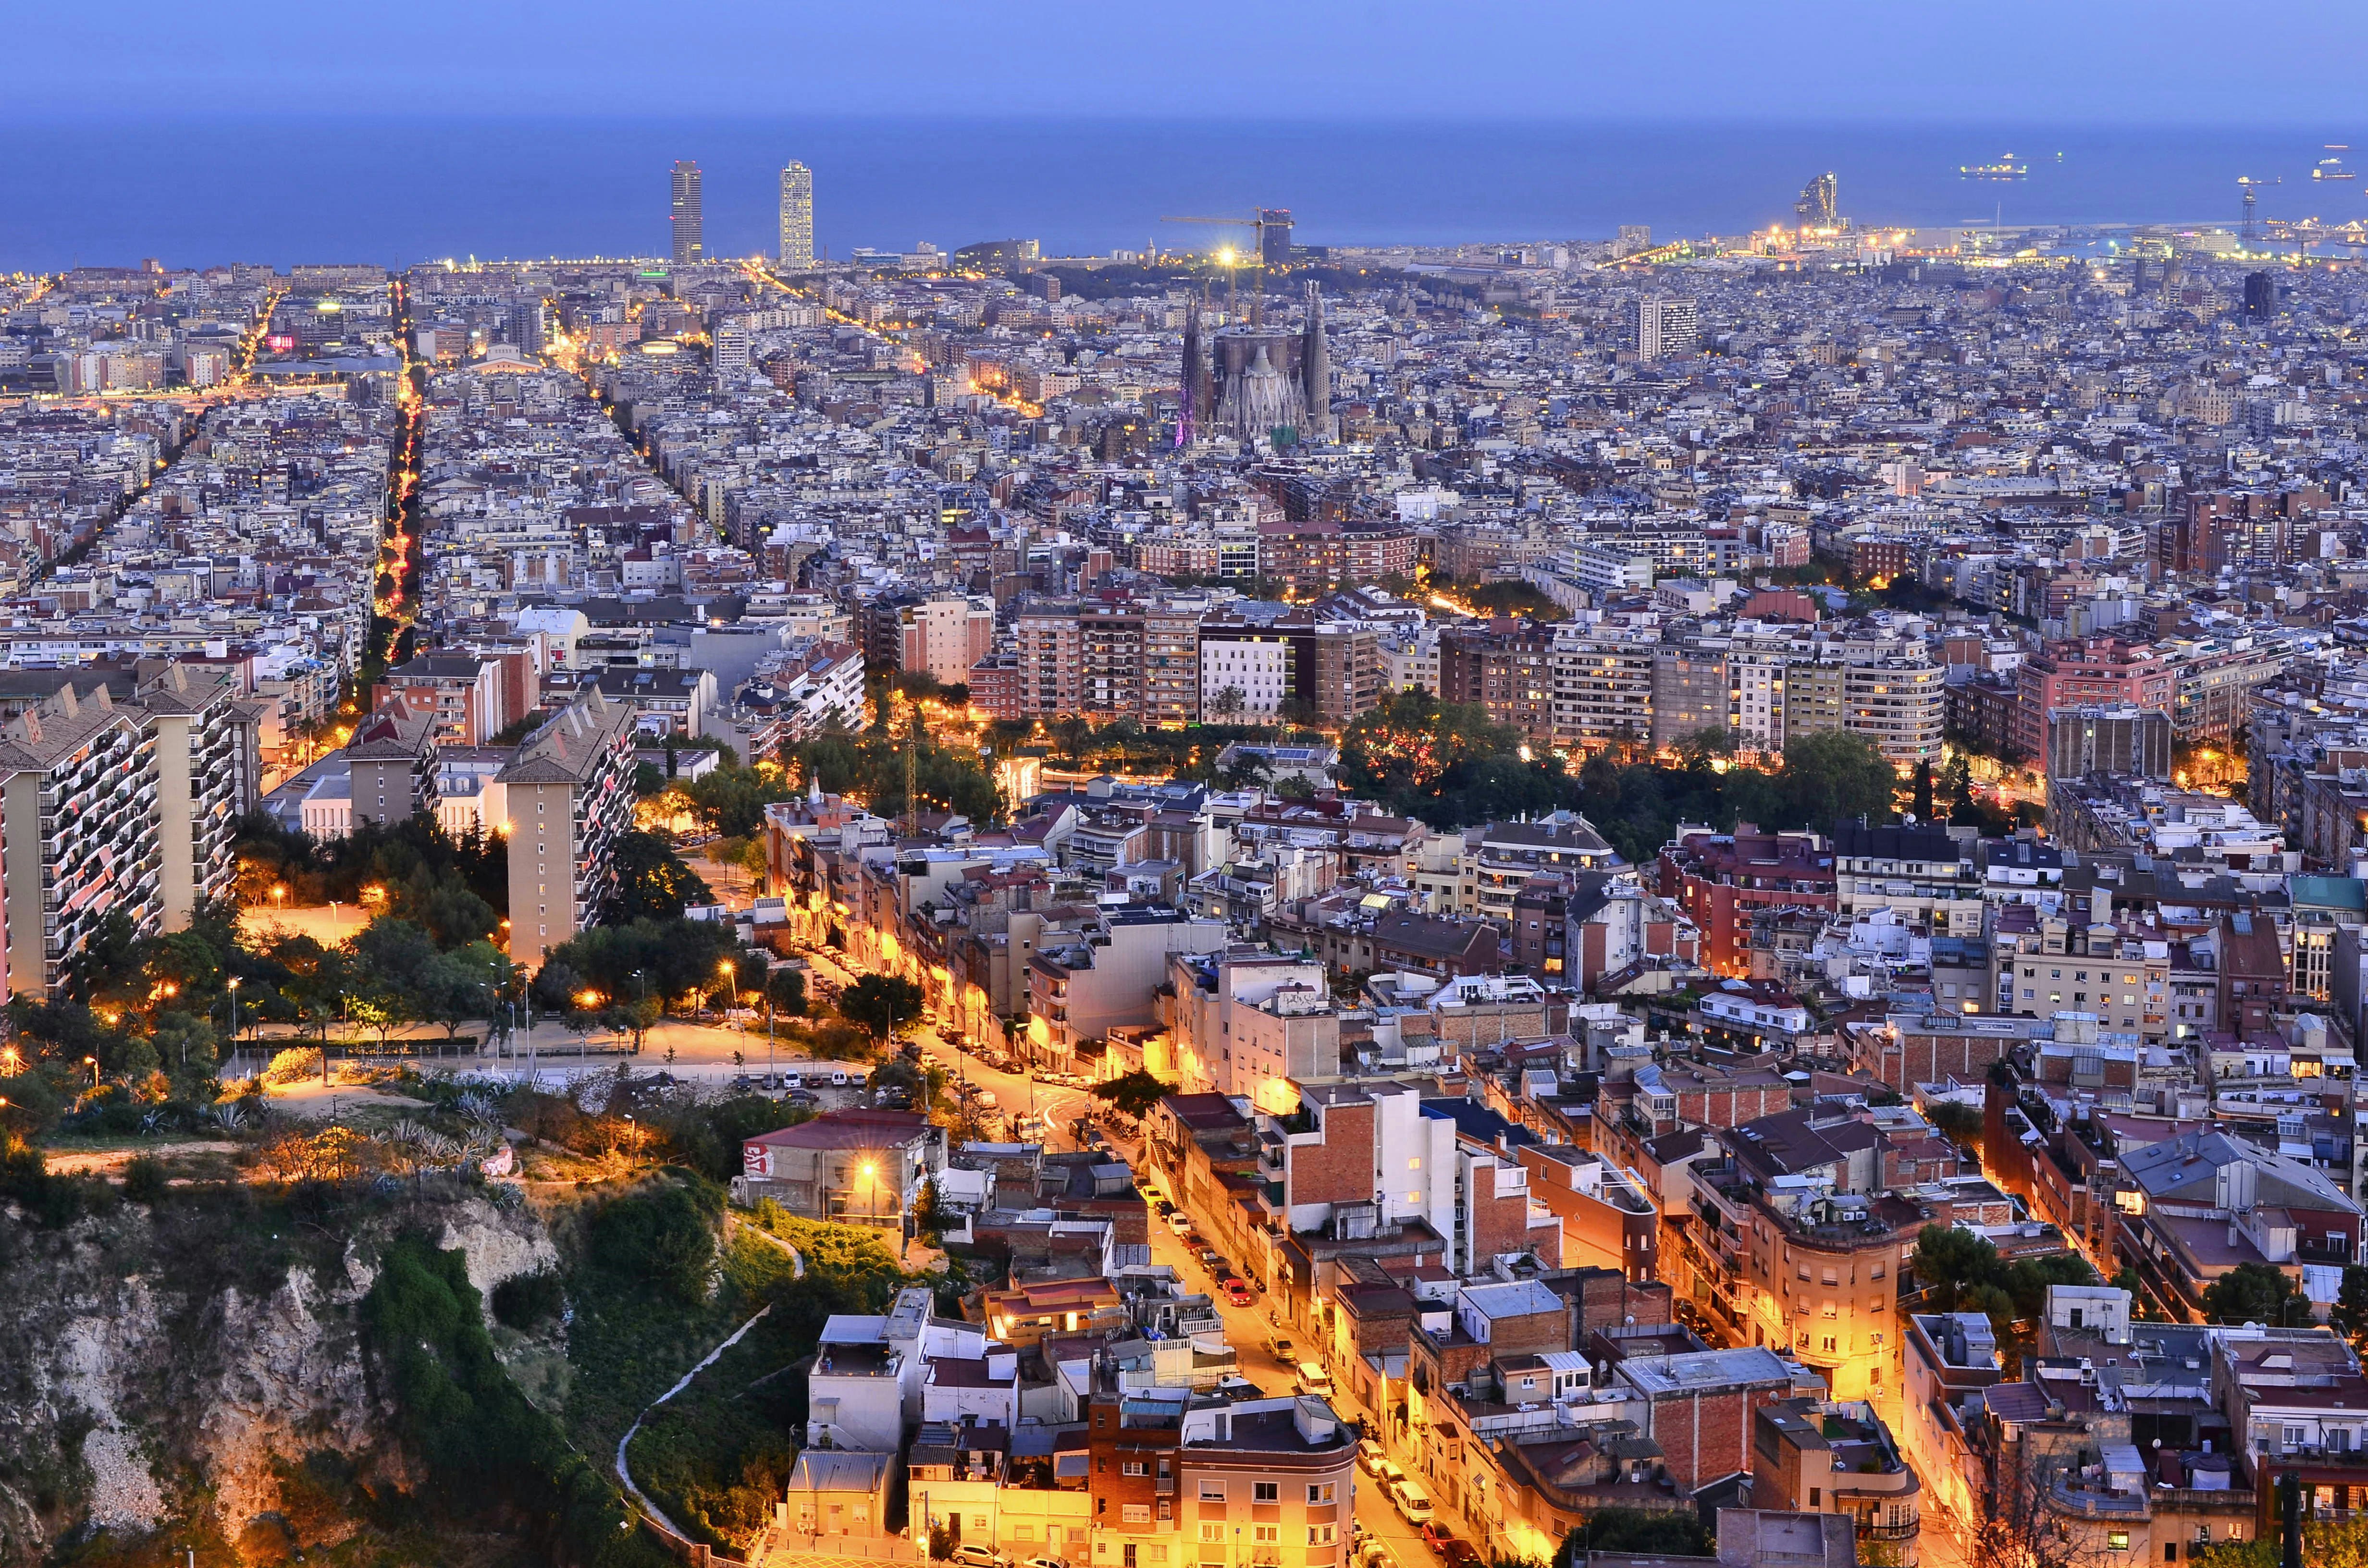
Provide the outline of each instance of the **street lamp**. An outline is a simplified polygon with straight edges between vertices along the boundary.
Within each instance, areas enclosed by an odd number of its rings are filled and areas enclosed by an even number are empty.
[[[95,1056],[86,1055],[85,1059],[85,1065],[88,1066],[92,1073],[94,1089],[98,1086],[100,1080],[98,1062]]]

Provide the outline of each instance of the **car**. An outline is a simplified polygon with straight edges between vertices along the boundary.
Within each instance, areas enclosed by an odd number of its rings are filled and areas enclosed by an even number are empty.
[[[1406,1479],[1404,1471],[1395,1461],[1384,1458],[1378,1463],[1373,1471],[1384,1493],[1394,1496],[1395,1487]]]
[[[829,1081],[832,1086],[840,1087],[848,1086],[849,1082],[848,1075],[844,1070],[833,1070],[829,1075]]]
[[[781,1082],[784,1088],[794,1090],[802,1089],[805,1086],[803,1074],[793,1072],[783,1075]]]
[[[1295,1392],[1327,1398],[1333,1393],[1333,1385],[1328,1374],[1323,1368],[1314,1362],[1301,1362],[1296,1369],[1294,1386]]]
[[[1486,1568],[1486,1561],[1473,1545],[1452,1537],[1438,1544],[1437,1549],[1448,1568]]]
[[[1410,1481],[1401,1479],[1391,1486],[1391,1497],[1400,1514],[1409,1524],[1419,1525],[1430,1519],[1432,1512],[1432,1505],[1427,1495]]]
[[[1070,1568],[1066,1560],[1059,1557],[1033,1557],[1023,1560],[1018,1568]]]
[[[859,1069],[848,1071],[846,1077],[848,1086],[860,1089],[867,1087],[869,1080],[868,1071]]]
[[[1292,1341],[1285,1336],[1278,1335],[1270,1337],[1267,1344],[1268,1352],[1278,1361],[1287,1367],[1295,1367],[1299,1362]]]
[[[1360,1465],[1370,1474],[1379,1475],[1381,1466],[1385,1460],[1384,1451],[1379,1442],[1372,1438],[1360,1438],[1358,1445],[1358,1458]]]
[[[1183,1233],[1181,1239],[1188,1253],[1196,1253],[1206,1244],[1204,1239],[1198,1234],[1196,1231],[1189,1229]]]
[[[1419,1534],[1425,1544],[1435,1549],[1443,1549],[1455,1539],[1448,1528],[1434,1518],[1424,1522],[1420,1528]]]
[[[1188,1217],[1180,1213],[1171,1211],[1167,1214],[1166,1218],[1170,1231],[1180,1237],[1190,1230],[1191,1222]]]
[[[1238,1280],[1227,1281],[1225,1289],[1227,1297],[1231,1304],[1238,1308],[1249,1307],[1255,1300],[1247,1286]]]
[[[782,1097],[784,1102],[791,1105],[812,1107],[821,1105],[821,1099],[818,1095],[811,1091],[800,1089],[786,1092]]]
[[[996,1091],[985,1089],[978,1090],[976,1096],[977,1103],[982,1107],[989,1109],[996,1108],[999,1102]]]
[[[1164,1220],[1178,1213],[1177,1205],[1162,1197],[1153,1199],[1154,1206]]]
[[[1009,1568],[1011,1559],[992,1548],[975,1544],[965,1544],[953,1547],[949,1559],[962,1568]]]
[[[1226,1261],[1211,1247],[1203,1246],[1196,1249],[1194,1256],[1204,1267],[1215,1271]]]

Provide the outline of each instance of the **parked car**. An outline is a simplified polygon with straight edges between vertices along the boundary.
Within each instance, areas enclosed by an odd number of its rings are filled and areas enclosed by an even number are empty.
[[[796,1090],[805,1087],[803,1074],[793,1072],[782,1075],[782,1084],[785,1088]]]
[[[805,1107],[818,1107],[821,1103],[820,1096],[811,1091],[800,1089],[786,1092],[782,1096],[784,1103]]]
[[[1451,1538],[1438,1545],[1438,1551],[1449,1568],[1486,1568],[1486,1561],[1474,1546],[1467,1542]]]
[[[977,1102],[982,1108],[994,1108],[998,1105],[998,1097],[994,1090],[982,1089],[976,1094]]]
[[[1320,1366],[1312,1362],[1301,1362],[1297,1368],[1294,1382],[1294,1392],[1328,1398],[1333,1393],[1333,1385],[1327,1372]]]
[[[1373,1471],[1385,1494],[1395,1496],[1395,1488],[1406,1479],[1404,1471],[1395,1461],[1383,1458]]]
[[[1164,1220],[1178,1216],[1178,1210],[1174,1203],[1163,1198],[1154,1199],[1156,1210]]]
[[[1010,1558],[992,1548],[975,1544],[964,1544],[953,1547],[950,1560],[962,1568],[1009,1568]]]
[[[1391,1487],[1392,1501],[1409,1524],[1420,1525],[1431,1518],[1432,1506],[1426,1494],[1410,1481],[1401,1479]]]
[[[1441,1550],[1455,1540],[1448,1528],[1434,1518],[1422,1523],[1419,1533],[1426,1545]]]
[[[1295,1367],[1298,1363],[1295,1347],[1290,1338],[1281,1335],[1269,1337],[1267,1347],[1275,1359],[1288,1367]]]
[[[1230,1303],[1238,1308],[1248,1307],[1254,1302],[1254,1297],[1245,1284],[1237,1279],[1226,1281],[1225,1291]]]
[[[1191,1222],[1189,1217],[1171,1210],[1166,1213],[1166,1220],[1172,1233],[1179,1236],[1186,1234],[1191,1229]]]
[[[1369,1437],[1360,1439],[1358,1446],[1360,1465],[1369,1473],[1378,1476],[1381,1465],[1385,1461],[1384,1451],[1378,1441]]]
[[[1018,1568],[1070,1568],[1066,1560],[1059,1557],[1033,1557],[1023,1560]]]

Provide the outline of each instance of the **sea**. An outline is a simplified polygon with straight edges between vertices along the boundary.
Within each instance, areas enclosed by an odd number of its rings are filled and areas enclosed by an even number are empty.
[[[1247,242],[1247,227],[1168,222],[1176,217],[1245,218],[1259,208],[1289,208],[1304,245],[1607,239],[1622,224],[1649,224],[1656,239],[1736,233],[1791,219],[1802,187],[1821,172],[1837,174],[1841,213],[1863,226],[2239,224],[2241,176],[2261,180],[2260,215],[2341,224],[2368,217],[2368,179],[2313,179],[2321,159],[2368,169],[2368,133],[2336,126],[2294,130],[1669,123],[1177,120],[165,116],[60,120],[0,119],[0,270],[51,270],[75,265],[367,262],[398,266],[444,259],[664,255],[667,247],[669,167],[679,157],[700,164],[709,254],[752,255],[774,246],[779,167],[795,158],[814,170],[816,241],[830,254],[1033,237],[1049,256]],[[2010,183],[1964,179],[1959,169],[2009,158],[2030,172]]]

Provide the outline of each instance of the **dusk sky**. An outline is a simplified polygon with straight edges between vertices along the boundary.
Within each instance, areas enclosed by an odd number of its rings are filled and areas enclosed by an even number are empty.
[[[2037,124],[2320,124],[2357,111],[2357,62],[2368,50],[2368,6],[2308,0],[2247,6],[2185,0],[2020,0],[1962,7],[1897,0],[1697,0],[1692,5],[1609,5],[1532,0],[1315,0],[1154,5],[1047,0],[1019,7],[952,0],[818,5],[797,0],[677,0],[659,7],[617,0],[419,0],[353,10],[284,0],[231,0],[212,7],[84,0],[13,11],[10,47],[41,68],[21,74],[16,113],[290,109],[687,115],[1167,116],[1218,111],[1267,118],[2011,121]]]

